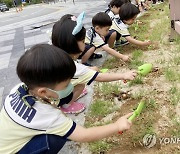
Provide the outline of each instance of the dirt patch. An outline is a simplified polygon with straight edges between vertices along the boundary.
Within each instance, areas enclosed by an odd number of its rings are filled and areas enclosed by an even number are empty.
[[[167,3],[163,5],[163,9],[159,6],[149,13],[144,14],[144,16],[137,21],[137,26],[145,26],[142,30],[147,31],[141,36],[138,35],[139,29],[135,26],[133,29],[140,39],[142,36],[146,39],[151,35],[155,35],[154,31],[161,31],[155,36],[150,37],[155,40],[153,46],[149,47],[139,47],[134,45],[130,45],[117,49],[121,52],[132,56],[134,52],[144,53],[135,59],[138,63],[138,60],[147,63],[153,63],[153,70],[148,75],[141,77],[142,83],[138,82],[134,84],[130,84],[130,82],[124,83],[122,81],[114,82],[111,85],[118,85],[120,88],[118,93],[112,93],[108,96],[98,92],[95,93],[94,99],[100,98],[111,101],[117,106],[117,110],[104,117],[95,119],[95,117],[89,119],[92,123],[96,123],[96,120],[104,123],[116,121],[119,117],[136,109],[139,102],[142,98],[146,100],[146,107],[138,118],[134,121],[131,129],[122,134],[118,134],[103,140],[106,143],[111,144],[111,148],[104,151],[103,149],[97,152],[93,151],[95,153],[106,153],[108,154],[113,153],[117,154],[142,153],[148,154],[173,153],[178,153],[180,149],[179,145],[175,144],[169,144],[165,145],[158,143],[150,149],[145,148],[143,142],[143,137],[147,134],[156,134],[157,140],[158,141],[160,137],[168,137],[173,135],[178,136],[180,132],[179,122],[180,124],[180,103],[178,99],[180,94],[178,93],[180,85],[179,79],[170,80],[173,76],[172,72],[167,70],[174,70],[176,75],[179,71],[179,62],[175,58],[179,56],[180,52],[175,51],[180,48],[177,44],[168,42],[168,35],[167,31],[169,30],[167,26],[163,27],[165,23],[170,25],[170,21],[167,23],[168,15],[166,14],[168,7]],[[108,66],[112,66],[110,72],[125,72],[130,68],[130,64],[122,62],[118,60],[114,60],[109,62]],[[128,92],[130,89],[130,93],[127,99],[123,99],[123,91]],[[147,29],[146,24],[149,26]],[[156,19],[156,14],[158,15]]]

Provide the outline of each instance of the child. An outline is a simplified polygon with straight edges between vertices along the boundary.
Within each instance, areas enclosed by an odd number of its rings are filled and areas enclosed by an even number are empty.
[[[110,18],[106,13],[101,12],[99,13],[98,13],[93,17],[92,22],[93,27],[90,28],[86,33],[86,37],[85,41],[86,47],[82,54],[80,56],[82,63],[86,63],[90,56],[94,53],[97,48],[101,48],[108,53],[111,54],[111,55],[123,60],[124,61],[128,61],[129,59],[129,57],[125,55],[121,54],[115,50],[109,47],[108,44],[105,43],[105,36],[108,34],[110,26],[112,25],[112,22]]]
[[[86,31],[82,24],[82,22],[77,22],[75,16],[68,14],[66,15],[65,15],[58,21],[54,24],[52,32],[52,41],[53,45],[57,46],[65,51],[71,56],[75,63],[76,67],[76,71],[75,75],[71,81],[75,88],[74,93],[73,100],[69,103],[72,107],[71,103],[77,99],[82,92],[83,89],[86,84],[89,85],[95,80],[96,81],[105,82],[128,79],[126,80],[132,80],[136,77],[136,73],[135,71],[131,71],[124,73],[100,73],[96,71],[91,69],[91,68],[80,63],[76,61],[78,57],[84,50],[85,46],[84,42],[85,36]],[[64,112],[65,110],[69,113],[73,113],[72,109],[69,106],[69,109],[63,109]],[[83,88],[76,89],[77,85],[78,86],[83,84]],[[72,34],[77,27],[81,27],[76,32]]]
[[[120,20],[119,14],[120,8],[123,4],[129,2],[128,0],[112,0],[109,5],[109,9],[104,12],[107,13],[110,17],[112,21],[112,22],[116,22],[116,20]],[[111,48],[115,47],[114,46],[115,39],[116,40],[118,41],[120,38],[120,34],[114,30],[112,29],[113,30],[109,30],[108,36],[107,34],[105,38],[105,43],[106,41]],[[115,46],[121,45],[125,45],[129,43],[127,40],[123,41],[125,40],[121,40],[120,44],[115,44]],[[108,38],[112,37],[111,38],[111,39]]]
[[[145,10],[145,11],[150,9],[150,6],[148,0],[140,0],[140,4],[143,10]]]
[[[132,112],[120,118],[115,122],[107,125],[89,128],[85,128],[77,124],[68,117],[65,116],[57,107],[61,102],[61,98],[72,92],[72,88],[70,80],[74,75],[76,68],[73,61],[63,50],[48,44],[41,44],[33,47],[24,53],[19,60],[17,67],[17,73],[22,83],[14,87],[6,98],[4,105],[0,113],[0,154],[13,153],[25,154],[34,153],[47,153],[56,154],[63,147],[67,140],[71,140],[81,142],[88,142],[98,140],[131,128],[131,123],[127,118],[132,115]]]
[[[107,13],[110,17],[112,21],[114,18],[119,18],[119,14],[120,8],[123,4],[129,2],[129,0],[113,0],[109,3],[108,7],[110,7],[104,12]]]
[[[137,40],[130,36],[130,34],[128,30],[128,25],[129,25],[133,24],[136,18],[139,13],[139,9],[134,5],[130,3],[126,3],[122,5],[119,13],[120,19],[121,20],[116,20],[115,22],[115,19],[110,29],[113,30],[114,30],[122,36],[120,37],[123,37],[129,42],[133,44],[143,46],[149,45],[152,43],[149,41],[143,41]],[[116,33],[112,33],[112,34],[114,38],[113,42],[114,41],[116,37]],[[111,39],[112,39],[112,37],[108,38]],[[111,41],[113,40],[108,40]]]

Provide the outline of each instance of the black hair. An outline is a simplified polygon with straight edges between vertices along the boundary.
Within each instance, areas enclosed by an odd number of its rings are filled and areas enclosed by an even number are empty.
[[[134,5],[130,3],[126,3],[122,5],[120,10],[119,15],[121,20],[127,20],[132,19],[132,18],[140,13],[139,8]]]
[[[125,3],[129,2],[129,0],[113,0],[109,3],[108,7],[110,8],[114,6],[119,7],[120,7]]]
[[[22,82],[23,82],[31,89],[38,86],[55,86],[55,84],[65,81],[72,78],[74,76],[76,69],[75,65],[71,57],[65,52],[63,50],[52,45],[44,44],[39,44],[34,46],[25,52],[20,58],[18,62],[16,70],[18,76]]]
[[[102,27],[111,26],[112,25],[112,21],[108,14],[107,14],[103,12],[100,12],[96,14],[92,19],[92,23],[93,27],[98,26]]]
[[[54,24],[52,32],[52,41],[53,45],[54,45],[62,49],[69,54],[77,54],[82,52],[79,48],[77,41],[81,41],[85,39],[86,31],[86,30],[83,26],[82,29],[74,36],[72,33],[73,30],[77,23],[77,22],[72,20],[73,15],[69,14],[66,14],[58,21]]]

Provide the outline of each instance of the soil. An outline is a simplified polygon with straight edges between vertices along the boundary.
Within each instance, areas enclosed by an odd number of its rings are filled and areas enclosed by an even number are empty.
[[[164,72],[165,67],[171,62],[174,50],[176,51],[177,45],[169,42],[169,33],[165,32],[162,35],[162,40],[155,43],[153,48],[149,51],[147,47],[139,47],[132,45],[130,45],[123,47],[123,51],[126,51],[127,54],[131,54],[132,51],[136,49],[140,49],[144,51],[142,59],[146,62],[153,64],[153,70],[148,75],[143,78],[143,84],[139,85],[139,84],[129,88],[129,87],[125,85],[129,83],[115,82],[123,86],[122,91],[118,94],[112,94],[110,97],[114,98],[115,103],[118,104],[119,102],[119,109],[115,112],[111,114],[106,117],[102,117],[96,120],[105,122],[110,120],[115,121],[121,116],[134,110],[137,106],[141,98],[135,100],[132,96],[139,91],[143,91],[144,95],[143,97],[148,100],[155,100],[155,106],[148,104],[151,106],[146,107],[145,111],[137,118],[130,130],[125,132],[121,135],[115,135],[104,140],[108,143],[113,143],[114,145],[112,149],[110,149],[106,152],[103,151],[99,153],[116,154],[136,154],[142,153],[149,154],[159,154],[180,153],[180,144],[169,144],[165,145],[157,143],[156,145],[151,148],[146,148],[144,147],[142,138],[137,137],[143,137],[143,133],[148,133],[142,129],[147,129],[147,125],[152,121],[152,128],[157,137],[157,141],[161,137],[172,137],[172,130],[176,129],[180,133],[180,125],[174,124],[173,120],[175,117],[180,124],[180,101],[175,105],[171,104],[170,101],[171,96],[170,96],[169,92],[173,85],[172,82],[168,81],[165,77]],[[115,68],[109,72],[124,72],[128,69],[126,65],[120,61],[116,61]],[[156,19],[150,24],[150,28],[147,33],[147,36],[152,32],[157,23],[161,23],[161,19]],[[180,83],[176,82],[174,84],[180,89]],[[101,97],[96,92],[94,99]],[[175,69],[176,71],[180,72],[180,68],[178,65]],[[128,97],[124,99],[123,98],[122,94],[126,94]],[[149,17],[151,14],[145,14],[144,17]],[[90,119],[87,121],[92,121],[94,124],[94,118]],[[165,62],[163,63],[159,62],[160,58]],[[139,25],[144,24],[144,22],[139,22]],[[164,10],[160,10],[160,14],[164,12]],[[164,18],[168,18],[165,15]]]

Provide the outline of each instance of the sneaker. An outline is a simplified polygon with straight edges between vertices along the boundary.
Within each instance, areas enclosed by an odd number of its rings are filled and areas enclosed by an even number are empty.
[[[81,94],[77,99],[77,100],[81,98],[86,95],[87,95],[88,92],[86,88],[84,88]]]
[[[102,58],[102,54],[98,54],[94,53],[90,56],[89,60],[90,58],[92,60],[93,59],[97,59]]]
[[[82,63],[83,65],[91,67],[92,65],[88,63]]]
[[[116,41],[115,46],[116,47],[123,46],[128,44],[130,43],[126,40],[119,40],[121,41]]]
[[[75,114],[80,113],[85,110],[86,107],[85,106],[83,103],[74,102],[70,104],[67,108],[63,107],[61,107],[61,111],[67,114]]]

